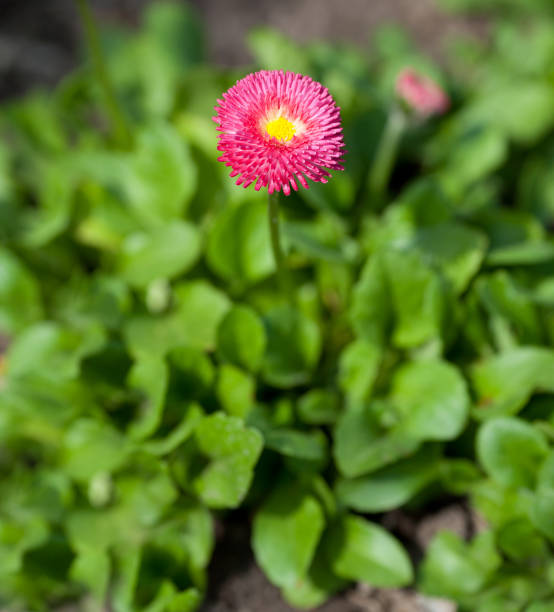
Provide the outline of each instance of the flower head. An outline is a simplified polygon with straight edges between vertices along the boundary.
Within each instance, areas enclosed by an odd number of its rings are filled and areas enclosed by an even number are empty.
[[[448,110],[450,103],[448,96],[440,86],[433,80],[417,72],[411,68],[406,68],[399,73],[396,82],[396,92],[400,99],[411,109],[417,114],[422,117],[427,117],[431,115],[444,113]]]
[[[231,177],[239,176],[236,183],[245,187],[255,182],[255,190],[267,186],[269,193],[282,190],[288,196],[292,188],[298,191],[298,183],[308,189],[306,177],[316,182],[326,182],[331,175],[328,170],[342,170],[344,147],[339,109],[327,89],[307,76],[284,71],[260,71],[247,75],[228,90],[215,108],[216,116],[212,119],[218,124],[219,138],[218,150],[224,153],[217,159],[232,168]]]

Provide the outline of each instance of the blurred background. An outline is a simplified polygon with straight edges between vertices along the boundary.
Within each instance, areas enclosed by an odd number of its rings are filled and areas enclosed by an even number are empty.
[[[320,612],[453,612],[461,600],[463,612],[552,612],[554,583],[551,481],[535,489],[546,510],[512,532],[512,511],[529,506],[530,488],[514,498],[521,474],[538,471],[540,453],[554,441],[554,265],[554,0],[189,0],[178,10],[157,0],[89,0],[99,24],[108,70],[133,138],[119,131],[89,59],[75,0],[0,0],[0,102],[0,192],[0,612],[100,611],[185,612],[203,600],[202,612],[292,612],[253,559],[250,524],[275,486],[277,469],[293,480],[315,470],[334,492],[337,482],[386,475],[383,498],[370,492],[361,503],[343,492],[340,505],[376,517],[418,564],[443,528],[456,535],[429,552],[431,570],[414,589],[370,589],[357,561],[316,592]],[[236,188],[217,156],[215,128],[210,118],[215,100],[238,78],[260,67],[305,73],[327,85],[341,109],[347,149],[346,172],[283,200],[282,209],[298,296],[298,309],[281,308],[268,237],[265,194]],[[439,117],[411,117],[391,164],[385,213],[376,214],[366,188],[367,175],[378,159],[388,118],[396,116],[395,78],[408,65],[435,79],[452,99],[450,111]],[[394,395],[399,370],[440,355],[449,370],[464,372],[476,394],[475,418],[462,414],[452,433],[425,430],[435,419],[434,369],[428,375],[431,390],[420,404],[433,418],[420,418],[422,451],[403,435],[418,388]],[[210,487],[202,480],[219,458],[202,437],[215,415],[227,422],[244,418],[245,430],[263,429],[266,447],[259,468],[248,462],[235,469],[244,447],[223,452],[229,466]],[[484,406],[491,416],[514,415],[536,391],[550,391],[511,422],[530,440],[530,455],[502,444],[494,461],[476,457],[475,442]],[[227,312],[245,304],[262,338],[259,360],[253,366],[225,353]],[[372,467],[351,465],[376,439],[372,429],[344,419],[350,430],[335,426],[350,404],[370,396],[376,383],[380,401],[372,406],[380,428]],[[488,549],[465,544],[485,527]],[[213,501],[210,489],[225,491],[231,481],[229,498]],[[535,558],[551,567],[547,583]],[[129,606],[102,605],[113,595]],[[251,325],[237,326],[250,345]],[[544,607],[525,607],[544,594]],[[404,474],[406,452],[413,481]],[[388,482],[402,495],[387,495]]]
[[[350,0],[343,2],[336,0],[222,0],[192,0],[206,25],[208,58],[219,65],[234,66],[247,63],[252,60],[244,43],[245,36],[254,26],[269,25],[298,41],[317,39],[351,42],[361,47],[366,46],[372,32],[382,24],[395,23],[404,27],[411,35],[419,48],[440,62],[445,42],[458,35],[485,38],[488,33],[487,20],[484,16],[447,13],[433,0]],[[35,85],[52,85],[77,65],[81,48],[81,31],[73,0],[0,0],[0,100],[16,97]],[[143,8],[157,0],[92,0],[91,4],[99,20],[105,24],[138,25]]]

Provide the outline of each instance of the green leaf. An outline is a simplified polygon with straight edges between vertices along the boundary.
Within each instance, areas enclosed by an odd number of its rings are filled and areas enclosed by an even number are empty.
[[[321,351],[321,338],[318,325],[298,311],[288,307],[278,307],[269,311],[265,318],[267,337],[267,347],[262,369],[263,377],[267,383],[277,387],[287,388],[296,386],[307,382],[310,378],[312,369],[315,367]]]
[[[421,567],[420,589],[427,594],[457,599],[479,592],[502,562],[494,546],[494,537],[492,532],[485,532],[475,537],[471,543],[465,543],[455,534],[444,530],[433,538]]]
[[[424,261],[421,255],[416,252],[399,252],[391,251],[386,253],[385,262],[386,274],[388,278],[394,318],[394,327],[392,338],[395,345],[400,348],[408,348],[415,347],[434,339],[440,338],[443,319],[445,315],[445,292],[439,277]]]
[[[189,270],[197,259],[200,253],[200,238],[198,232],[194,226],[178,220],[174,220],[166,225],[158,227],[148,233],[139,233],[131,234],[125,239],[117,263],[119,275],[131,285],[138,288],[145,288],[153,281],[159,279],[171,279]]]
[[[98,602],[102,602],[106,594],[110,577],[110,558],[106,551],[89,548],[79,551],[75,559],[70,568],[69,575],[72,580],[87,587]]]
[[[24,244],[32,249],[42,247],[67,230],[72,214],[75,185],[75,179],[66,158],[60,157],[54,162],[39,163],[35,169],[38,181],[37,192],[39,204],[39,209],[28,214],[27,219],[27,225],[23,237]]]
[[[542,602],[535,602],[525,608],[525,612],[550,612],[550,611],[554,605],[554,599],[550,599],[550,600]]]
[[[554,525],[552,519],[554,515],[554,451],[551,450],[538,472],[537,477],[537,486],[535,496],[532,504],[530,513],[531,519],[536,527],[549,538],[551,542],[554,542]]]
[[[543,337],[542,326],[538,311],[533,303],[527,290],[517,284],[513,278],[505,271],[500,271],[488,276],[482,276],[475,282],[475,289],[480,299],[490,316],[492,325],[499,324],[498,319],[502,319],[503,325],[507,326],[511,337],[511,344],[541,344]]]
[[[491,266],[511,266],[532,265],[545,262],[551,262],[554,258],[554,243],[545,241],[540,241],[536,240],[496,247],[487,256],[486,263]]]
[[[122,466],[127,459],[131,448],[129,443],[116,429],[105,423],[87,418],[82,418],[74,422],[65,435],[61,457],[61,464],[65,472],[74,479],[86,483],[96,474],[103,472],[111,472]]]
[[[428,178],[420,178],[403,190],[399,198],[385,209],[377,223],[367,225],[367,236],[368,246],[372,252],[390,248],[404,248],[411,244],[419,231],[431,228],[438,224],[442,225],[447,223],[452,217],[452,206],[443,193],[434,179]]]
[[[143,358],[135,363],[128,374],[127,383],[130,387],[141,391],[145,396],[139,408],[139,414],[129,428],[128,432],[130,437],[135,440],[140,440],[146,438],[156,431],[162,420],[164,403],[169,379],[169,371],[164,361],[154,356],[150,358]]]
[[[486,471],[494,480],[507,487],[533,487],[536,479],[536,465],[546,456],[548,448],[546,440],[542,432],[524,421],[513,417],[503,417],[489,420],[480,427],[477,437],[477,454],[480,462]]]
[[[141,315],[132,316],[124,323],[123,333],[127,350],[135,359],[150,358],[154,356],[163,357],[174,348],[186,346],[189,339],[187,329],[182,326],[177,313],[159,316]],[[202,354],[197,348],[197,354]]]
[[[234,306],[226,315],[221,322],[217,331],[217,350],[220,357],[239,367],[255,373],[260,368],[266,346],[266,333],[262,322],[253,309],[246,306]]]
[[[311,609],[323,604],[331,595],[347,587],[347,581],[337,576],[331,571],[329,563],[324,554],[321,543],[315,553],[311,564],[306,574],[291,586],[283,586],[283,597],[292,605],[300,608]]]
[[[327,557],[334,573],[346,579],[365,582],[376,587],[398,587],[408,585],[413,579],[413,570],[408,556],[399,542],[383,528],[360,517],[351,515],[346,515],[331,525],[325,541]]]
[[[336,482],[335,489],[336,495],[339,501],[348,507],[361,512],[375,513],[394,509],[402,506],[421,490],[437,478],[439,466],[437,462],[437,448],[431,447],[423,449],[412,457],[386,467],[367,476],[351,479],[341,478]]]
[[[265,439],[266,447],[286,456],[312,461],[323,462],[327,459],[327,441],[324,434],[320,431],[304,432],[291,429],[281,428],[271,430],[266,434]]]
[[[529,514],[533,499],[532,492],[524,489],[507,488],[491,478],[487,478],[473,484],[471,490],[472,502],[478,511],[482,514],[489,524],[495,526],[502,526],[513,520],[524,518]]]
[[[533,393],[540,391],[554,393],[554,378],[551,374],[554,370],[554,351],[548,348],[528,346],[516,348],[491,357],[473,366],[470,371],[470,378],[478,398],[476,416],[480,418],[488,418],[500,415],[511,415],[517,413],[528,401]]]
[[[484,89],[481,98],[468,108],[467,114],[474,122],[496,126],[519,144],[532,144],[550,129],[554,123],[554,119],[551,111],[554,105],[554,94],[548,83],[537,79],[520,79],[515,81],[511,78],[502,84],[496,83],[494,89]],[[529,121],[523,122],[519,119],[523,116],[528,117]],[[510,100],[510,104],[506,105],[504,100]]]
[[[545,541],[537,531],[532,523],[526,518],[519,518],[506,523],[502,527],[498,532],[497,537],[497,542],[500,550],[512,560],[516,562],[535,561],[540,561],[548,556],[548,548]]]
[[[355,477],[378,469],[410,454],[419,448],[420,441],[398,429],[383,429],[369,413],[369,410],[363,410],[356,406],[348,409],[339,420],[335,428],[333,454],[340,472],[346,477]]]
[[[349,344],[342,352],[339,358],[339,383],[341,388],[345,393],[349,399],[355,402],[363,401],[369,397],[378,375],[380,366],[383,358],[383,349],[375,343],[360,339]]]
[[[163,580],[156,596],[147,606],[140,609],[144,612],[194,612],[202,602],[202,597],[200,592],[195,588],[188,588],[180,593],[171,580]]]
[[[320,389],[312,389],[300,397],[297,404],[297,413],[300,420],[305,423],[312,425],[333,424],[336,420],[340,412],[340,399],[339,394],[330,390]]]
[[[252,534],[252,546],[257,561],[271,582],[281,587],[292,589],[306,576],[311,563],[324,526],[324,515],[320,504],[298,484],[285,483],[277,487],[261,507],[254,518]]]
[[[167,222],[181,217],[196,190],[197,172],[187,145],[170,124],[159,122],[144,128],[138,135],[137,151],[132,154],[126,173],[121,178],[131,206],[137,217],[146,227],[158,227]]]
[[[209,356],[199,349],[184,346],[173,349],[169,354],[170,363],[175,367],[175,372],[174,379],[179,388],[190,397],[198,398],[200,399],[211,393],[213,384],[216,378],[216,370],[212,361]]]
[[[218,413],[204,418],[197,426],[195,436],[199,451],[210,461],[193,481],[192,486],[204,503],[213,508],[232,508],[238,506],[246,494],[252,480],[254,467],[262,450],[263,443],[262,436],[257,430],[245,427],[241,419]]]
[[[455,495],[465,495],[473,491],[474,485],[482,479],[482,472],[474,462],[468,459],[456,459],[444,458],[440,463],[438,467],[439,471],[440,483],[445,490]]]
[[[502,165],[508,155],[508,144],[505,135],[499,130],[487,124],[476,125],[472,124],[468,125],[455,118],[453,123],[460,133],[450,147],[445,147],[440,138],[433,144],[442,144],[442,150],[448,152],[444,166],[441,170],[440,175],[444,182],[447,189],[456,194],[462,194],[473,183],[485,177]]]
[[[283,235],[287,243],[299,252],[317,261],[321,260],[332,263],[341,263],[346,264],[355,260],[358,251],[357,246],[347,235],[335,236],[330,237],[337,244],[329,244],[329,240],[324,240],[329,237],[324,235],[326,228],[324,222],[325,218],[320,218],[319,226],[315,223],[288,222],[283,225]],[[334,226],[338,225],[336,220]]]
[[[105,333],[101,326],[95,323],[82,330],[73,329],[50,322],[43,321],[25,329],[17,338],[10,347],[8,355],[10,376],[20,376],[37,372],[56,379],[72,379],[78,376],[82,359],[99,351],[105,343]]]
[[[5,334],[15,334],[39,320],[42,316],[42,302],[39,285],[29,270],[20,262],[16,256],[6,249],[0,247],[0,331]]]
[[[229,364],[223,364],[219,370],[216,386],[216,394],[220,403],[227,413],[241,418],[245,418],[253,406],[255,399],[255,381],[251,376],[239,369]]]
[[[456,295],[461,294],[466,289],[474,275],[478,272],[484,257],[487,245],[486,236],[481,232],[458,223],[445,223],[432,226],[418,231],[412,244],[412,248],[419,250],[428,262],[440,268],[446,278],[450,281]]]
[[[465,426],[469,409],[469,397],[464,379],[455,367],[447,362],[436,360],[422,360],[405,364],[395,374],[392,384],[391,398],[399,413],[401,422],[400,427],[411,437],[423,440],[446,440],[453,439],[459,435]]]
[[[225,294],[205,281],[201,280],[178,284],[175,288],[174,293],[177,304],[175,315],[175,321],[179,328],[179,332],[185,340],[186,346],[207,350],[213,350],[216,346],[217,329],[231,305],[229,300]]]
[[[120,503],[117,509],[120,513],[122,522],[130,522],[124,529],[129,532],[129,538],[137,537],[132,528],[134,524],[137,531],[145,527],[156,525],[173,505],[178,498],[178,491],[167,464],[161,460],[142,454],[134,457],[133,471],[125,471],[116,478],[117,499]]]
[[[351,306],[349,314],[356,336],[380,347],[384,342],[391,319],[391,313],[390,302],[385,271],[382,258],[376,254],[369,257],[361,272],[360,278],[353,291]]]
[[[206,255],[208,264],[215,274],[240,288],[246,287],[272,274],[275,268],[269,233],[267,203],[258,201],[252,201],[233,207],[227,207],[217,216],[208,238]]]
[[[184,416],[177,426],[164,438],[156,439],[152,439],[144,443],[143,449],[154,455],[159,456],[167,455],[177,448],[194,433],[196,427],[203,415],[201,408],[197,404],[193,403],[186,406],[184,410]]]

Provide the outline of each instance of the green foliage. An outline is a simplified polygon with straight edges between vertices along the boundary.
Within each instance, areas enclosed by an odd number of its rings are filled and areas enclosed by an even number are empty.
[[[133,137],[127,150],[114,147],[99,90],[88,65],[66,78],[52,93],[31,94],[0,109],[0,608],[42,612],[73,602],[83,611],[111,608],[116,612],[193,612],[203,601],[214,542],[214,515],[225,525],[226,512],[242,506],[252,518],[252,546],[259,565],[292,605],[311,609],[356,580],[382,588],[413,586],[426,593],[456,600],[461,612],[546,612],[554,607],[554,201],[553,26],[548,2],[515,0],[443,0],[449,7],[494,10],[508,6],[517,19],[496,24],[489,43],[459,45],[448,78],[453,107],[446,116],[408,125],[383,211],[376,211],[362,189],[393,97],[393,82],[398,69],[410,63],[440,79],[440,71],[393,28],[378,33],[372,54],[323,42],[302,46],[269,29],[256,29],[247,39],[258,68],[304,71],[327,86],[340,104],[348,153],[345,172],[282,200],[283,230],[293,289],[291,300],[279,293],[270,243],[265,194],[236,187],[217,160],[215,128],[210,121],[214,103],[239,74],[205,64],[199,20],[187,5],[152,2],[137,33],[108,30],[102,36],[109,72]],[[437,534],[414,569],[405,544],[386,530],[380,513],[436,507],[453,496],[464,497],[488,527],[466,542],[448,531]]]

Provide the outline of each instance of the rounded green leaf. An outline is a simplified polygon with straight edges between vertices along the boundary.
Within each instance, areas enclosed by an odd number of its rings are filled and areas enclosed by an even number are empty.
[[[338,479],[335,490],[338,499],[346,506],[358,511],[374,513],[395,509],[406,503],[417,493],[435,479],[438,475],[437,453],[435,448],[424,449],[413,457],[384,468],[367,476],[351,479]]]
[[[508,522],[500,528],[497,534],[497,539],[498,545],[502,552],[515,562],[536,561],[545,558],[548,554],[548,548],[544,539],[537,531],[532,523],[526,518],[521,517]]]
[[[216,338],[218,326],[229,309],[231,305],[230,301],[224,293],[202,280],[179,284],[175,289],[174,293],[177,305],[174,317],[175,324],[179,329],[179,335],[184,339],[187,346],[206,350],[213,350],[216,345]]]
[[[197,170],[186,142],[180,138],[176,130],[168,123],[160,121],[152,124],[141,131],[138,136],[137,150],[131,155],[126,170],[121,178],[131,207],[139,220],[147,227],[155,227],[173,219],[181,217],[197,186]]]
[[[167,225],[155,229],[149,233],[131,234],[124,242],[118,260],[118,267],[119,275],[134,287],[143,288],[156,279],[170,279],[190,269],[197,259],[200,253],[200,238],[197,230],[194,226],[182,221],[175,220]]]
[[[370,394],[378,374],[383,356],[383,349],[381,345],[374,342],[370,342],[366,340],[358,340],[351,343],[342,351],[339,361],[339,383],[344,392],[351,398],[356,401],[362,401],[367,398]]]
[[[86,482],[96,474],[102,472],[111,472],[120,467],[126,460],[131,449],[129,444],[121,434],[114,428],[106,423],[88,418],[82,418],[74,423],[66,433],[62,447],[61,458],[61,463],[64,470],[68,475],[77,480]]]
[[[245,427],[241,419],[217,413],[201,420],[196,429],[195,438],[199,450],[209,461],[192,482],[193,489],[207,506],[218,508],[230,508],[238,506],[246,494],[252,480],[254,467],[262,450],[263,442],[261,434],[255,429]]]
[[[267,206],[265,202],[256,201],[245,203],[241,205],[224,209],[218,216],[208,237],[207,250],[207,260],[210,267],[218,276],[240,287],[247,286],[272,274],[274,270],[274,262],[271,246],[269,231]]]
[[[267,337],[267,348],[262,369],[263,377],[268,383],[277,387],[287,388],[302,384],[308,381],[320,355],[321,345],[321,337],[318,325],[300,312],[289,307],[279,307],[270,311],[265,318]]]
[[[327,557],[334,573],[346,579],[365,582],[375,587],[398,587],[408,585],[413,579],[413,572],[410,560],[406,552],[400,543],[382,527],[357,516],[347,515],[331,526],[325,542]]]
[[[33,373],[59,380],[64,379],[72,379],[78,376],[81,362],[84,358],[99,351],[105,343],[106,337],[103,327],[96,323],[82,329],[76,329],[60,325],[52,322],[42,321],[24,330],[16,339],[10,347],[8,354],[8,374],[15,376],[20,376]]]
[[[554,393],[554,350],[545,347],[523,346],[514,348],[493,356],[475,365],[471,370],[471,382],[478,396],[478,403],[481,409],[476,415],[480,417],[514,414],[524,406],[535,391],[545,391]]]
[[[446,362],[437,360],[422,360],[406,364],[396,372],[392,385],[392,399],[401,416],[401,428],[413,437],[423,440],[448,440],[457,437],[465,426],[469,409],[469,398],[465,381],[455,366]]]
[[[501,563],[501,559],[494,546],[494,536],[491,531],[485,532],[475,537],[471,543],[464,542],[454,533],[447,531],[442,531],[435,536],[427,551],[426,557],[421,566],[421,576],[420,587],[423,592],[432,595],[445,597],[458,598],[476,593],[481,589]]]
[[[266,333],[262,322],[253,309],[246,306],[234,306],[225,316],[218,327],[217,336],[217,347],[218,355],[223,359],[229,361],[235,365],[253,372],[258,370],[262,361],[266,346]]]
[[[247,416],[254,403],[255,397],[255,381],[250,375],[239,369],[229,364],[223,364],[219,370],[216,386],[216,394],[220,403],[225,410],[231,415],[243,418]]]
[[[278,486],[257,513],[253,522],[252,545],[257,562],[262,568],[271,582],[281,587],[292,588],[306,575],[311,563],[324,526],[324,515],[320,504],[299,485],[288,485]]]
[[[373,471],[404,457],[417,450],[422,442],[399,429],[386,430],[377,424],[369,415],[367,411],[355,406],[343,414],[337,423],[334,434],[333,454],[340,472],[347,477],[355,477]]]
[[[532,487],[536,480],[537,466],[547,454],[548,446],[543,433],[529,424],[519,419],[506,417],[491,420],[482,425],[477,436],[477,454],[480,462],[489,475],[495,480],[506,487]]]

